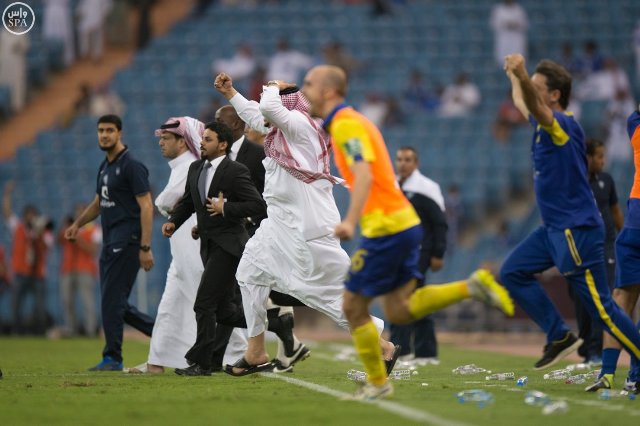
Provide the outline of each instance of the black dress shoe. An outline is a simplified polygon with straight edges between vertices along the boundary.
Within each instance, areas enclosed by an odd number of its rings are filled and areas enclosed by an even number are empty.
[[[181,369],[179,368],[175,369],[175,373],[179,375],[188,376],[210,376],[212,371],[211,369],[207,369],[202,367],[197,364],[194,364],[186,368]]]

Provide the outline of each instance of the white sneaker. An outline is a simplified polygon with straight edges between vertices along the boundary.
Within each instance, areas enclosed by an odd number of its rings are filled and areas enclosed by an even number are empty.
[[[440,364],[440,360],[436,357],[418,357],[420,358],[415,358],[414,362],[419,366],[435,365],[436,366]]]
[[[376,386],[368,382],[362,384],[354,394],[341,398],[346,401],[370,401],[380,399],[385,399],[391,397],[393,394],[393,387],[388,380],[384,385],[380,386]]]

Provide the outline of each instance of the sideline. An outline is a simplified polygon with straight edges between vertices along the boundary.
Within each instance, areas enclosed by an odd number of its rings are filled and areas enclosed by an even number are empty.
[[[374,405],[381,409],[413,421],[427,423],[438,426],[470,426],[469,424],[446,419],[437,416],[424,411],[405,406],[398,403],[385,400],[375,400],[371,401],[363,401],[363,403]],[[339,399],[350,395],[348,393],[329,388],[325,386],[302,380],[289,377],[285,377],[281,374],[269,373],[259,373],[263,376],[279,380],[317,392],[332,396]],[[346,401],[344,403],[351,403]]]

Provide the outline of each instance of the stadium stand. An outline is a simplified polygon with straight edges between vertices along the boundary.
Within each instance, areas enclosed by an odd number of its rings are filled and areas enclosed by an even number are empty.
[[[405,123],[382,129],[391,153],[403,145],[415,145],[419,150],[422,171],[445,187],[456,182],[462,190],[462,202],[469,221],[481,224],[488,214],[506,207],[511,195],[531,190],[530,128],[516,128],[507,144],[497,143],[491,133],[491,122],[509,84],[493,58],[493,38],[488,22],[493,0],[466,0],[443,2],[433,0],[398,2],[392,15],[372,18],[368,5],[348,5],[335,2],[288,0],[248,7],[215,4],[201,16],[180,22],[166,35],[153,39],[148,48],[137,53],[131,64],[116,75],[110,86],[125,101],[124,139],[136,156],[147,164],[155,194],[164,184],[170,172],[158,150],[153,130],[169,116],[185,115],[198,116],[213,97],[211,63],[215,58],[230,57],[240,42],[247,42],[265,59],[274,52],[277,40],[285,36],[293,48],[319,58],[323,44],[337,39],[364,66],[351,76],[349,101],[358,106],[370,90],[398,96],[412,69],[419,69],[432,83],[448,84],[460,70],[467,72],[483,94],[480,106],[468,117],[444,119],[421,111],[405,111]],[[54,128],[41,133],[33,146],[19,149],[15,158],[0,165],[0,184],[12,177],[18,183],[14,203],[18,207],[33,200],[59,224],[76,202],[91,199],[96,170],[103,154],[96,148],[95,119],[82,116],[66,129]],[[571,41],[576,47],[588,39],[595,39],[603,52],[611,56],[632,76],[633,57],[629,44],[636,17],[640,16],[640,1],[618,0],[615,7],[599,0],[557,2],[553,0],[520,0],[530,19],[529,42],[530,46],[529,69],[542,57],[557,58],[563,41]],[[507,249],[494,233],[483,232],[472,247],[456,248],[443,270],[432,277],[437,281],[463,276],[487,259],[501,259]],[[49,70],[60,66],[60,48],[35,42],[29,55],[29,82],[42,85]],[[149,275],[149,299],[152,313],[157,306],[169,261],[168,250],[156,249],[156,266]],[[602,125],[602,104],[583,104],[582,125],[590,132],[598,132]],[[634,165],[622,164],[611,169],[621,197],[626,197]],[[538,221],[535,206],[524,218],[509,222],[509,228],[524,236]],[[50,280],[57,280],[58,253],[50,257]],[[159,231],[161,220],[155,220],[154,247],[166,245]],[[335,192],[341,210],[346,207],[347,193],[339,187]],[[57,285],[49,283],[50,307],[57,306]],[[1,243],[8,244],[7,232],[2,233]],[[0,100],[5,94],[0,87]]]

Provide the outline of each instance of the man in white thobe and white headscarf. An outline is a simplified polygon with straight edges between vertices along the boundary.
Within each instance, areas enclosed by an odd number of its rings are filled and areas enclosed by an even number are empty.
[[[174,233],[170,240],[172,259],[167,275],[166,285],[160,302],[151,340],[148,362],[127,371],[131,373],[163,373],[164,367],[177,368],[189,367],[184,357],[196,340],[196,320],[193,308],[201,276],[204,268],[199,254],[200,244],[191,237],[190,229],[197,224],[195,214]],[[168,159],[171,172],[168,184],[155,200],[155,204],[162,215],[168,218],[174,206],[183,195],[190,164],[200,157],[198,148],[204,129],[203,123],[191,117],[172,117],[155,132],[160,137],[159,144],[162,155]],[[246,330],[234,329],[224,356],[225,363],[242,355],[247,345]]]
[[[241,291],[249,338],[249,346],[243,357],[233,365],[226,365],[225,372],[235,376],[251,374],[271,368],[264,343],[264,334],[267,323],[267,302],[271,290],[292,296],[306,305],[327,315],[343,328],[349,328],[342,309],[343,291],[343,280],[351,261],[332,230],[341,219],[331,189],[339,180],[330,175],[330,141],[320,124],[308,115],[309,103],[294,85],[271,80],[264,89],[260,103],[247,100],[233,88],[232,78],[223,72],[215,78],[215,88],[226,97],[242,119],[253,128],[267,134],[264,145],[266,157],[263,161],[266,170],[263,197],[267,205],[267,216],[245,247],[236,275]],[[296,340],[277,357],[286,366],[305,358],[310,353],[304,345]],[[399,348],[381,338],[382,350],[390,371],[399,352]],[[382,332],[384,325],[382,320],[374,318],[378,331]],[[265,128],[265,120],[270,124],[271,128]]]

